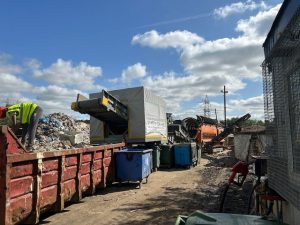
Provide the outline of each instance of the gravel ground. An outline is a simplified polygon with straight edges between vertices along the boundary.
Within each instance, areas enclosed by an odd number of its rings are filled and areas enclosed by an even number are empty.
[[[72,205],[68,207],[61,213],[46,217],[40,224],[56,225],[60,224],[79,224],[83,225],[118,224],[136,225],[143,224],[155,224],[174,225],[177,215],[187,215],[196,210],[201,210],[205,212],[218,212],[219,208],[220,195],[229,177],[231,168],[236,161],[231,155],[230,150],[210,155],[203,154],[200,165],[188,170],[183,169],[161,170],[152,174],[151,175],[147,184],[143,184],[141,189],[137,189],[137,184],[125,184],[120,187],[116,185],[101,191],[97,195],[89,197],[83,199],[81,203]],[[230,201],[225,202],[225,210],[232,213],[245,213],[251,180],[248,179],[244,189],[240,188],[236,188],[228,193]]]

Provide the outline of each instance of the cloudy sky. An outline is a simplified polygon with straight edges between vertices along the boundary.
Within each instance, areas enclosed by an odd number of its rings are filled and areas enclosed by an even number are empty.
[[[47,113],[58,111],[71,114],[70,103],[75,100],[77,93],[86,94],[97,91],[118,89],[143,85],[151,89],[164,98],[168,106],[168,111],[173,113],[178,117],[193,116],[203,114],[203,99],[208,95],[211,111],[217,109],[218,117],[223,119],[223,97],[220,91],[226,85],[228,92],[228,116],[239,116],[249,111],[254,118],[263,119],[263,105],[261,71],[261,64],[264,59],[262,45],[282,2],[281,0],[257,1],[253,0],[241,1],[217,0],[202,1],[198,0],[182,0],[146,1],[137,0],[119,1],[115,0],[105,1],[61,1],[57,0],[37,1],[7,1],[0,1],[0,105],[7,102],[34,101],[43,107]]]

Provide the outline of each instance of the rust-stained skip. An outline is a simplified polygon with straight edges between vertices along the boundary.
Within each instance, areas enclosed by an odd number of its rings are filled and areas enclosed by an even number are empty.
[[[96,146],[89,148],[81,148],[56,151],[29,153],[26,150],[7,126],[0,126],[0,225],[12,225],[22,223],[31,224],[35,224],[39,222],[39,218],[41,213],[51,210],[59,212],[64,208],[65,201],[79,202],[83,195],[93,194],[97,188],[102,188],[106,186],[106,182],[114,182],[114,160],[112,160],[115,151],[119,151],[124,145],[124,143]]]

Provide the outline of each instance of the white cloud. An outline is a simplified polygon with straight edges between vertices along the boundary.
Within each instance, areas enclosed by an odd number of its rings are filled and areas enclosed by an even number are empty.
[[[182,50],[181,59],[187,72],[195,74],[199,73],[212,74],[217,74],[225,76],[230,76],[236,79],[256,79],[261,77],[261,70],[260,65],[263,60],[263,53],[262,44],[271,25],[281,5],[277,5],[277,6],[267,11],[258,13],[257,15],[253,16],[246,20],[239,20],[236,27],[236,31],[240,32],[243,34],[235,38],[224,38],[205,42],[199,45],[191,46]]]
[[[244,36],[256,38],[258,37],[262,38],[263,42],[269,30],[270,26],[274,20],[274,18],[279,10],[282,4],[278,4],[278,5],[266,11],[262,11],[257,14],[256,16],[252,16],[248,19],[244,20],[239,20],[238,22],[235,30],[244,34]]]
[[[253,119],[254,118],[263,120],[264,118],[264,104],[263,95],[261,95],[259,96],[251,97],[246,99],[232,100],[229,101],[229,108],[234,111],[237,111],[245,113],[250,113]]]
[[[232,95],[238,91],[245,88],[247,80],[259,80],[261,76],[261,70],[260,66],[263,60],[263,53],[262,44],[274,18],[279,10],[279,5],[263,12],[260,12],[246,20],[238,20],[235,30],[241,33],[239,36],[232,38],[224,38],[213,40],[205,40],[196,34],[188,32],[190,36],[194,36],[194,40],[202,40],[200,41],[191,41],[187,38],[181,38],[187,34],[187,31],[178,31],[161,34],[155,31],[148,32],[134,36],[131,42],[145,46],[162,49],[174,47],[178,52],[185,74],[181,75],[173,73],[165,73],[161,75],[151,76],[146,77],[143,82],[144,85],[154,90],[168,101],[173,103],[168,105],[172,109],[178,111],[182,102],[191,100],[205,95],[214,96],[220,95],[220,91],[225,84]],[[171,36],[173,41],[169,42]],[[174,32],[176,36],[172,35]]]
[[[18,65],[12,64],[11,65],[10,61],[12,57],[10,55],[2,53],[1,55],[0,53],[0,74],[5,73],[9,74],[20,73],[22,71],[22,67]]]
[[[88,96],[87,94],[75,89],[69,89],[64,87],[60,87],[55,85],[50,85],[48,86],[36,87],[33,91],[36,95],[36,97],[35,102],[43,108],[46,113],[46,114],[56,112],[63,112],[69,114],[71,114],[71,103],[75,101],[78,93]]]
[[[214,10],[214,15],[220,18],[224,18],[230,15],[239,13],[243,13],[247,11],[251,11],[259,9],[261,10],[265,10],[269,8],[264,1],[262,1],[258,3],[252,0],[246,0],[248,1],[240,2],[232,3],[232,4],[224,6]]]
[[[186,46],[188,46],[201,43],[205,40],[203,38],[198,36],[198,35],[185,30],[183,31],[177,31],[169,32],[165,34],[159,34],[157,31],[153,30],[143,34],[139,34],[134,36],[132,39],[132,44],[141,44],[139,45],[155,48],[183,48]]]
[[[36,72],[40,69],[41,65],[41,63],[36,59],[30,58],[32,59],[26,59],[24,62],[25,66],[30,69],[34,72]]]
[[[122,70],[121,76],[119,77],[114,78],[110,79],[107,79],[107,81],[113,84],[117,84],[119,82],[125,83],[129,84],[132,80],[144,78],[147,74],[146,66],[139,62],[135,64],[127,67],[126,69]]]
[[[244,99],[238,99],[232,100],[228,97],[226,98],[230,100],[226,103],[227,113],[227,118],[237,117],[241,117],[247,113],[250,113],[252,118],[257,119],[264,120],[264,110],[263,95],[259,95],[261,96],[257,96]],[[174,113],[174,118],[182,119],[188,117],[192,117],[196,118],[196,115],[203,115],[204,109],[204,103],[202,102],[186,110],[182,110]],[[217,112],[218,120],[224,120],[224,107],[223,103],[214,102],[210,102],[210,111],[211,118],[215,118],[215,108]]]
[[[153,77],[149,76],[143,81],[143,85],[144,85],[157,93],[162,97],[167,100],[168,104],[168,109],[173,112],[179,111],[180,107],[177,106],[182,102],[192,100],[193,98],[197,98],[201,97],[206,94],[211,95],[220,95],[220,91],[224,85],[224,81],[228,84],[227,88],[232,92],[240,90],[244,88],[246,84],[238,80],[234,80],[231,76],[225,77],[214,75],[209,75],[207,74],[200,76],[195,75],[179,76],[173,73],[165,74]]]
[[[204,113],[204,103],[203,101],[186,110],[182,110],[173,114],[176,119],[182,119],[188,117],[192,117],[196,118],[196,115],[203,115]],[[223,120],[223,111],[224,108],[223,103],[214,102],[210,102],[210,118],[216,119],[215,110],[216,108],[218,120]],[[205,97],[203,96],[202,96],[203,98]]]
[[[124,82],[130,82],[131,80],[140,78],[145,77],[147,73],[146,72],[146,66],[141,64],[142,63],[136,63],[136,64],[129,66],[124,70],[122,71],[121,80]]]
[[[241,107],[245,108],[249,110],[255,110],[260,109],[263,105],[263,95],[259,95],[261,96],[252,97],[247,99],[233,100],[231,100],[230,103],[232,107]]]
[[[11,104],[13,104],[19,102],[28,100],[28,98],[24,97],[24,93],[28,93],[32,91],[33,86],[29,83],[25,81],[19,76],[15,75],[23,71],[23,70],[22,66],[17,65],[10,62],[12,58],[9,54],[2,53],[1,55],[0,53],[0,105]]]
[[[1,86],[0,91],[0,105],[3,105],[7,103],[12,104],[27,101],[31,101],[35,102],[43,108],[45,114],[56,112],[63,112],[69,114],[74,114],[70,108],[71,102],[75,101],[78,93],[88,95],[78,89],[74,88],[75,84],[73,83],[77,78],[70,81],[73,87],[64,87],[66,79],[62,76],[63,72],[69,73],[69,72],[74,74],[74,70],[82,71],[82,73],[86,73],[82,76],[90,75],[91,78],[95,74],[94,69],[89,66],[85,63],[80,63],[78,66],[72,67],[71,62],[58,60],[56,64],[59,66],[55,67],[53,65],[46,69],[40,69],[41,65],[36,59],[25,60],[24,68],[18,65],[14,65],[9,62],[11,56],[5,55],[0,55],[0,82]],[[59,84],[62,86],[54,85],[40,86],[34,85],[24,80],[21,75],[14,75],[22,72],[26,72],[25,68],[29,68],[36,73],[41,73],[34,75],[48,76],[52,73],[53,79],[59,79]],[[78,86],[89,84],[83,80]],[[95,87],[103,88],[103,87],[94,85],[92,80],[88,81]],[[64,65],[68,68],[63,71],[60,65],[63,67]],[[54,75],[56,70],[60,75]]]
[[[72,61],[66,61],[62,59],[58,59],[58,60],[47,68],[41,69],[40,64],[36,61],[31,60],[27,63],[33,70],[33,77],[40,78],[46,80],[50,84],[61,86],[71,87],[75,87],[81,90],[88,90],[100,88],[101,87],[94,84],[96,78],[102,75],[102,71],[101,67],[96,67],[88,65],[86,62],[81,62],[77,65],[74,65]]]
[[[78,93],[87,95],[79,90],[71,89],[66,88],[53,85],[45,86],[35,86],[25,81],[21,78],[14,75],[1,73],[0,76],[1,89],[0,90],[0,105],[9,104],[13,104],[26,101],[31,101],[36,103],[41,106],[44,110],[45,114],[56,112],[63,112],[68,114],[72,114],[70,108],[71,102],[75,101]],[[25,97],[30,96],[32,97]]]
[[[113,79],[108,79],[108,83],[109,82],[113,84],[115,84],[119,82],[119,79],[117,78],[111,78]]]
[[[31,90],[32,86],[31,84],[14,75],[10,74],[2,73],[0,75],[0,81],[1,85],[0,92],[9,92],[9,93],[13,92],[18,91],[22,92]]]
[[[14,75],[5,73],[0,73],[0,82],[1,86],[0,91],[0,105],[3,104],[11,104],[23,101],[28,99],[24,97],[24,93],[28,93],[32,91],[33,86],[29,83]]]

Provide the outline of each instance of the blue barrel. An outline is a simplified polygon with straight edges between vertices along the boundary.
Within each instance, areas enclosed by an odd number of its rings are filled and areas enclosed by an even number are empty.
[[[116,155],[116,169],[117,175],[116,173],[117,178],[120,182],[125,181],[137,181],[141,182],[144,178],[147,178],[150,174],[151,173],[152,149],[124,149],[120,151],[115,153]]]

